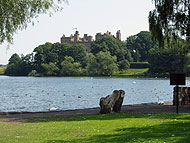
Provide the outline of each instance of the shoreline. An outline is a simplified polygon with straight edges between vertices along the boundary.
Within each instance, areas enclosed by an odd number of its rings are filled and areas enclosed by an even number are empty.
[[[100,107],[94,107],[90,108],[86,108],[76,109],[60,110],[44,111],[31,112],[25,111],[21,112],[23,111],[19,112],[20,111],[16,112],[17,111],[13,112],[0,112],[0,116],[3,115],[10,115],[25,114],[36,114],[45,113],[43,114],[48,113],[55,113],[59,112],[74,111],[81,110],[96,109],[100,109]],[[136,104],[122,105],[122,107],[128,106],[147,105],[151,104],[154,105],[168,105],[173,106],[172,103],[173,105],[172,101],[166,101],[168,102],[160,103],[156,102],[146,103]]]
[[[55,78],[53,77],[57,78],[61,77],[59,78],[64,77],[98,77],[96,78],[104,77],[108,78],[109,76],[109,78],[111,77],[118,78],[116,77],[131,78],[159,78],[157,79],[162,78],[170,78],[165,76],[160,76],[146,75],[127,75],[123,74],[117,75],[103,76],[87,76],[83,75],[79,76],[12,76],[8,75],[0,74],[0,76],[11,77],[32,77],[37,78],[35,77],[44,78]]]
[[[99,114],[100,108],[98,107],[96,107],[94,108],[79,109],[71,110],[56,111],[44,112],[11,112],[7,113],[1,112],[0,115],[0,120],[12,119],[16,119],[35,118],[54,117],[55,117],[59,116],[65,118],[76,116],[79,115],[95,115]],[[171,103],[173,102],[165,102],[164,104],[152,103],[148,103],[129,105],[123,105],[121,111],[121,113],[125,113],[146,114],[153,114],[172,113],[176,113],[176,106],[173,106]],[[190,113],[190,106],[179,106],[179,113]]]

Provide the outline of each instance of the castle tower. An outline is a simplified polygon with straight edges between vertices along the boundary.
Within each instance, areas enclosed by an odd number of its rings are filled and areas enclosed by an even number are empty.
[[[110,36],[111,36],[111,32],[107,31],[105,34],[105,35]]]
[[[121,41],[121,33],[119,29],[116,34],[116,38]]]
[[[79,33],[80,32],[76,31],[74,37],[74,42],[78,42],[80,38],[79,37]]]
[[[103,37],[101,33],[97,33],[95,37],[95,40],[101,39]]]
[[[88,36],[87,39],[88,42],[93,42],[93,37],[92,36]]]
[[[64,43],[65,41],[65,35],[63,33],[63,36],[61,38],[61,43]]]
[[[87,42],[88,35],[86,34],[85,33],[83,38],[85,42],[86,40]]]

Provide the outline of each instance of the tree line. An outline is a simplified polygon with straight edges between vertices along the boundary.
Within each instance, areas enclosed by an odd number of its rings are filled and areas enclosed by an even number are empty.
[[[75,44],[71,45],[66,43],[47,43],[40,45],[34,49],[33,53],[29,54],[25,56],[23,55],[13,54],[9,60],[5,73],[6,75],[27,76],[27,75],[34,76],[105,76],[112,75],[118,71],[126,71],[130,66],[130,62],[149,62],[149,75],[161,76],[166,75],[170,73],[181,72],[190,73],[190,57],[188,53],[188,45],[186,41],[178,37],[172,42],[168,43],[167,41],[164,47],[160,48],[157,41],[152,39],[151,33],[147,31],[142,31],[137,34],[129,37],[128,36],[127,40],[122,42],[117,40],[110,36],[106,36],[91,43],[91,51],[92,52],[88,53],[85,46],[81,44]]]
[[[111,45],[107,43],[92,43],[98,49],[102,48],[101,53],[86,53],[86,61],[91,61],[87,58],[93,57],[95,63],[100,64],[100,60],[98,58],[98,54],[103,54],[111,58],[117,66],[113,66],[113,71],[119,69],[126,69],[129,61],[148,61],[150,65],[149,73],[156,74],[165,74],[169,72],[186,72],[188,75],[190,71],[189,47],[190,35],[190,0],[177,0],[173,1],[159,0],[151,0],[155,5],[155,9],[149,12],[149,27],[152,36],[157,42],[146,43],[144,40],[150,40],[149,37],[141,37],[142,33],[129,37],[126,42],[126,46],[125,50],[120,49],[115,51],[111,49]],[[1,22],[0,27],[0,43],[7,41],[11,44],[14,33],[18,30],[26,28],[28,23],[32,22],[33,18],[43,13],[47,13],[52,14],[51,10],[56,11],[62,9],[57,4],[66,0],[56,0],[58,1],[48,0],[31,1],[27,0],[10,0],[8,1],[0,1],[0,18]],[[62,61],[58,60],[55,62],[46,62],[51,56],[60,59],[63,57],[55,57],[56,53],[48,54],[49,58],[36,52],[25,56],[21,55],[13,54],[10,59],[6,73],[8,75],[25,75],[29,74],[50,75],[62,75],[61,72],[64,66],[64,62],[68,62],[72,64],[72,67],[81,67],[77,69],[84,70],[80,73],[90,75],[91,71],[87,69],[93,65],[86,62],[86,64],[78,62],[75,58],[69,55],[65,56]],[[93,69],[96,75],[104,75],[103,71],[96,70],[95,65]],[[125,55],[122,55],[124,51]],[[107,61],[102,63],[108,63]]]
[[[157,41],[159,40],[154,39],[152,32],[142,31],[136,35],[128,37],[126,43],[131,53],[132,57],[135,62],[137,62],[142,61],[140,62],[147,61],[149,64],[149,72],[148,74],[152,76],[166,76],[170,74],[168,73],[186,73],[188,76],[190,73],[190,64],[189,41],[181,38],[179,36],[175,35],[167,35],[163,36],[163,41]],[[159,44],[161,43],[163,42],[163,44]]]
[[[5,74],[7,75],[28,76],[26,75],[35,76],[69,76],[90,75],[97,76],[102,75],[100,76],[109,75],[113,75],[115,71],[128,69],[130,64],[129,62],[132,61],[131,55],[124,42],[122,42],[109,36],[102,37],[103,38],[93,42],[91,48],[91,53],[88,53],[85,46],[81,44],[75,44],[71,45],[66,43],[47,43],[40,45],[34,49],[33,53],[29,54],[25,56],[23,55],[19,56],[17,53],[13,54],[9,60]]]

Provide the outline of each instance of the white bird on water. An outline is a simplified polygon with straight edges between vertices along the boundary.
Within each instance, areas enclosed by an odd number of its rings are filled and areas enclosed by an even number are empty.
[[[49,106],[49,111],[55,111],[59,108],[54,107],[50,107],[50,103]]]
[[[51,110],[49,111],[55,111],[59,108],[53,107],[49,109]]]

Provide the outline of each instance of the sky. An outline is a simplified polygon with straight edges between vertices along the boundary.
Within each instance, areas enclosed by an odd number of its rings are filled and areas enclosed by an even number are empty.
[[[150,11],[154,9],[154,7],[151,0],[67,0],[70,2],[62,4],[63,8],[61,12],[54,13],[53,16],[46,15],[44,14],[39,16],[35,21],[36,21],[33,27],[30,23],[26,29],[18,32],[14,35],[13,40],[14,44],[12,44],[8,49],[6,42],[0,45],[0,64],[7,64],[9,59],[12,54],[16,53],[20,55],[23,54],[25,55],[30,53],[39,45],[44,44],[47,42],[55,43],[56,42],[60,42],[60,39],[64,33],[67,37],[76,32],[76,27],[79,32],[81,38],[85,34],[95,37],[95,34],[100,32],[105,33],[108,29],[114,36],[118,29],[121,31],[122,40],[126,40],[128,36],[134,35],[142,31],[149,31],[148,16]]]

